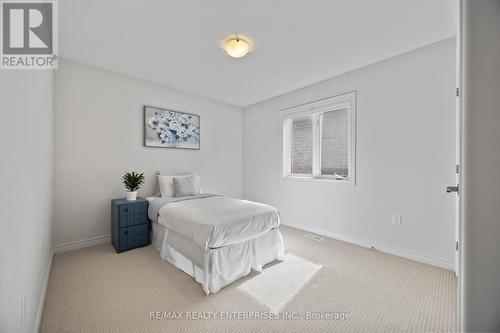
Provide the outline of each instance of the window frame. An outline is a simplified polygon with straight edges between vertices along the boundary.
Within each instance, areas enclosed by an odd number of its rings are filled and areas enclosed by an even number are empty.
[[[356,91],[351,91],[346,93],[311,102],[295,106],[281,110],[280,116],[282,131],[282,179],[287,180],[312,181],[356,184]],[[321,175],[321,161],[322,119],[324,113],[333,111],[346,109],[349,108],[348,127],[348,132],[350,136],[348,151],[348,177],[341,179],[332,175]],[[294,118],[302,118],[308,116],[312,117],[313,125],[313,140],[312,175],[302,174],[295,174],[291,173],[291,161],[292,163],[291,148],[292,122]]]

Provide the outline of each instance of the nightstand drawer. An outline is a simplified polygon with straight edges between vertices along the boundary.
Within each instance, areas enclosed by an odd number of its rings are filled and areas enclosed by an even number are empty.
[[[149,222],[148,217],[148,216],[143,214],[141,215],[134,215],[133,225],[142,224],[147,224]],[[130,226],[130,223],[129,224]]]
[[[149,229],[147,224],[139,224],[141,225],[136,225],[132,227],[133,229],[134,237],[145,235],[149,234],[148,233],[148,229]]]
[[[144,246],[149,244],[149,239],[147,235],[141,235],[134,237],[120,238],[119,243],[119,250],[121,251],[125,251],[130,249],[133,248]]]
[[[122,252],[123,251],[129,250],[130,248],[128,240],[128,238],[120,238],[118,242],[118,251]]]
[[[134,236],[133,235],[133,227],[123,227],[125,228],[120,228],[119,233],[119,238],[121,239]]]
[[[143,214],[141,215],[135,214],[137,215],[125,215],[120,217],[119,220],[119,227],[121,228],[140,224],[144,224],[148,223],[148,216]]]
[[[143,246],[149,244],[148,225],[146,224],[137,225],[120,229],[119,238],[119,250],[124,251],[133,248]]]
[[[124,215],[126,216],[121,216],[119,219],[119,227],[121,228],[134,225],[135,223],[135,216],[133,215]]]
[[[120,205],[119,206],[119,213],[120,217],[122,216],[133,215],[134,213],[134,205],[128,204],[122,204]]]
[[[147,245],[149,244],[149,240],[147,235],[141,235],[133,238],[134,245],[132,246],[137,247]]]
[[[148,232],[148,225],[146,224],[138,224],[140,225],[136,225],[128,227],[120,228],[119,233],[119,237],[120,239],[130,237],[135,237],[145,235],[147,236]]]
[[[148,202],[142,202],[134,205],[134,213],[137,214],[143,214],[147,215],[148,211]]]

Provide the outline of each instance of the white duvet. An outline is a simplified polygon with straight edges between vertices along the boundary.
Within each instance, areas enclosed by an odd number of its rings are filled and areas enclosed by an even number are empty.
[[[274,228],[278,227],[280,222],[278,211],[273,207],[263,204],[221,196],[213,196],[203,198],[167,203],[158,210],[161,217],[158,222],[163,224],[167,228],[190,240],[203,249],[213,249],[241,242],[261,235]]]

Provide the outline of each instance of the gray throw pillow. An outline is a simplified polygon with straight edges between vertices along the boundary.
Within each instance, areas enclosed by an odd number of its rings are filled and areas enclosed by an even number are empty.
[[[174,189],[174,196],[177,197],[185,196],[196,195],[200,194],[200,190],[199,187],[198,182],[195,176],[191,175],[189,176],[185,176],[173,177]]]

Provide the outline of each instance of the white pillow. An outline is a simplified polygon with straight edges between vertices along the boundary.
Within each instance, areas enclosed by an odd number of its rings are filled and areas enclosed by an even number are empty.
[[[187,177],[194,176],[198,189],[199,193],[202,192],[200,184],[200,179],[199,175],[193,174],[187,174],[174,176],[172,175],[162,175],[160,171],[157,177],[157,183],[155,196],[170,197],[175,197],[175,191],[174,186],[173,177]]]
[[[179,176],[173,177],[173,185],[175,194],[174,195],[175,197],[188,196],[196,195],[200,194],[199,183],[197,175],[190,175],[188,176]]]
[[[157,171],[156,174],[158,176],[159,175],[164,176],[170,176],[170,177],[182,175],[186,175],[189,173],[185,172],[183,173],[167,171]],[[156,180],[155,188],[155,192],[154,196],[161,196],[161,193],[159,184],[158,177],[157,177]]]
[[[173,197],[175,192],[174,193],[174,189],[173,176],[168,176],[158,175],[158,183],[159,191],[162,197]]]

